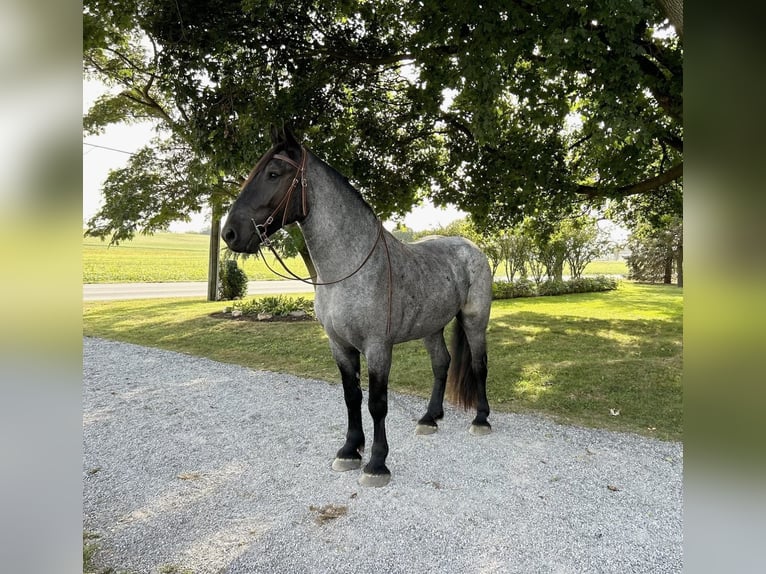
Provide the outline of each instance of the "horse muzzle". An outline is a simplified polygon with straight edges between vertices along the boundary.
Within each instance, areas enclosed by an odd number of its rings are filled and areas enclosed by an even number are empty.
[[[231,251],[238,253],[256,253],[260,247],[261,241],[260,235],[256,231],[252,225],[237,224],[236,222],[227,222],[224,226],[221,232],[221,236],[224,241]]]

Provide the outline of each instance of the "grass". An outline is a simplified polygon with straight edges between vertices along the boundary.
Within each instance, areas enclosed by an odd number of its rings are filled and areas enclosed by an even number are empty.
[[[189,233],[158,233],[154,235],[138,235],[132,241],[113,246],[97,238],[83,237],[82,255],[83,283],[144,282],[207,281],[209,236]],[[584,274],[624,275],[628,272],[624,261],[595,261],[585,267]],[[250,280],[279,279],[258,259],[252,257],[239,262]],[[302,276],[308,275],[300,257],[286,259],[286,263],[296,273]],[[281,271],[280,267],[274,263],[273,257],[269,256],[269,264]],[[503,276],[502,265],[498,272],[499,277]]]
[[[489,360],[488,394],[492,408],[497,411],[543,413],[565,423],[633,432],[670,440],[682,439],[682,325],[683,291],[673,286],[643,285],[623,282],[618,290],[612,292],[494,301],[488,336]],[[257,323],[213,319],[208,314],[221,310],[223,303],[212,303],[187,298],[175,299],[84,303],[83,334],[169,349],[260,369],[291,373],[331,381],[338,381],[337,370],[331,358],[326,336],[318,323]],[[415,341],[395,347],[390,385],[393,390],[428,397],[432,382],[430,362],[421,342]]]
[[[82,259],[83,283],[144,282],[206,281],[208,269],[209,236],[200,234],[160,233],[150,236],[138,235],[131,241],[113,247],[97,238],[83,237]],[[250,257],[239,262],[240,267],[244,270],[250,280],[280,279],[269,271],[261,259]],[[307,276],[306,268],[300,257],[285,259],[288,266],[298,275]],[[269,256],[269,264],[279,270],[273,256]]]
[[[628,270],[626,262],[623,259],[618,261],[594,261],[586,265],[585,269],[583,271],[583,275],[620,275],[627,276]],[[565,265],[565,273],[569,274],[569,269],[568,265]]]

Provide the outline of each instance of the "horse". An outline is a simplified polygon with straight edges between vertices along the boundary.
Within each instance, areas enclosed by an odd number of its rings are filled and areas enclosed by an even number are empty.
[[[347,430],[344,443],[337,453],[331,467],[334,471],[347,471],[361,468],[365,443],[361,407],[363,399],[360,376],[360,354],[364,354],[368,367],[368,408],[373,421],[373,440],[370,457],[358,480],[362,486],[385,487],[392,477],[385,463],[389,450],[385,426],[388,385],[393,345],[422,338],[430,356],[434,383],[426,411],[417,424],[415,434],[433,434],[444,415],[443,404],[446,388],[448,399],[467,410],[476,407],[476,413],[468,432],[480,436],[491,432],[486,391],[487,367],[486,337],[492,296],[492,277],[487,258],[475,244],[462,237],[431,237],[412,243],[403,243],[389,233],[359,192],[342,175],[302,145],[291,131],[271,127],[272,147],[255,165],[230,209],[220,235],[233,252],[253,254],[270,245],[269,237],[287,224],[298,223],[316,271],[315,290],[315,315],[329,338],[330,350],[340,372],[347,413]],[[455,317],[451,355],[445,344],[444,328]]]

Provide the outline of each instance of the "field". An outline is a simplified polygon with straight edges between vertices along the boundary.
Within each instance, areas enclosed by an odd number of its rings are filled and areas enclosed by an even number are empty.
[[[208,268],[209,236],[200,234],[160,233],[150,236],[138,236],[131,241],[115,246],[111,246],[97,238],[85,237],[83,241],[83,283],[144,282],[206,281]],[[262,260],[252,257],[240,261],[240,265],[251,280],[280,279],[267,269]],[[285,260],[295,273],[304,277],[308,275],[304,264],[299,257]],[[272,256],[269,256],[269,264],[279,269]]]
[[[665,439],[680,440],[682,436],[682,328],[683,290],[672,286],[651,286],[624,282],[612,292],[494,301],[488,335],[489,361],[488,393],[493,410],[542,413],[567,423],[634,432]],[[339,379],[324,334],[318,323],[257,323],[215,319],[209,316],[224,305],[186,298],[175,299],[85,303],[83,315],[84,334],[163,348],[253,367],[334,381]],[[422,344],[416,341],[395,347],[391,388],[427,398],[432,382],[430,363]]]
[[[151,236],[140,235],[131,241],[113,247],[97,238],[83,238],[83,283],[144,282],[207,281],[209,236],[200,234],[159,233]],[[269,271],[261,260],[251,257],[241,261],[240,265],[251,280],[280,279]],[[595,261],[586,267],[585,274],[624,275],[627,271],[624,261]],[[307,276],[306,267],[298,257],[285,260],[291,270],[302,276]],[[273,258],[269,256],[270,265],[274,266]]]

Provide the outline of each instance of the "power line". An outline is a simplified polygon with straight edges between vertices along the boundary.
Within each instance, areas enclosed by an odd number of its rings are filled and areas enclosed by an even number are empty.
[[[135,153],[127,151],[100,145],[87,142],[83,142],[83,145],[89,146],[93,148],[98,148],[102,149],[121,153],[129,155],[135,155]]]

